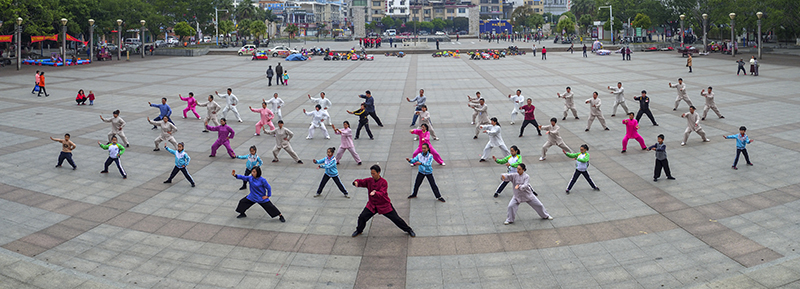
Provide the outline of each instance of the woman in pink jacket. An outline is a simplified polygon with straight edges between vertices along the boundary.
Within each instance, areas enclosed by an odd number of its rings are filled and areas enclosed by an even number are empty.
[[[629,118],[622,121],[626,126],[626,134],[622,142],[623,148],[624,149],[620,152],[625,154],[626,150],[628,141],[632,138],[638,141],[643,151],[647,149],[647,148],[643,139],[638,132],[639,126],[637,121],[634,117],[633,111],[628,113]]]
[[[267,108],[267,103],[262,101],[262,109],[254,109],[251,107],[249,107],[252,112],[259,113],[261,117],[260,121],[255,125],[256,131],[254,135],[259,136],[262,129],[267,124],[270,128],[270,130],[274,130],[275,128],[272,122],[274,115],[271,110]]]
[[[348,121],[343,121],[343,128],[339,129],[332,125],[331,126],[336,134],[341,136],[341,143],[339,149],[336,157],[337,165],[342,158],[345,150],[349,151],[358,165],[362,164],[360,157],[356,151],[354,146],[353,139],[352,131],[350,125]]]
[[[179,93],[179,98],[183,101],[187,101],[188,103],[187,107],[183,110],[183,118],[187,118],[187,112],[191,110],[197,118],[197,119],[201,119],[199,115],[196,111],[197,102],[195,98],[194,97],[193,92],[189,92],[189,97],[185,98],[183,98]]]
[[[428,130],[428,124],[421,124],[419,129],[410,130],[410,133],[413,134],[418,135],[419,140],[419,144],[417,149],[413,153],[412,157],[414,157],[422,151],[422,145],[427,143],[430,150],[430,152],[433,156],[435,161],[444,167],[445,164],[443,160],[436,150],[435,150],[430,142],[430,134]]]

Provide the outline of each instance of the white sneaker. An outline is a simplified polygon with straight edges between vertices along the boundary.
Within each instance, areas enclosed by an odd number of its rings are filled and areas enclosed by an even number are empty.
[[[549,216],[546,218],[543,219],[549,220],[553,220],[553,217],[551,216]]]
[[[709,142],[712,140],[708,139],[705,139],[704,142]]]
[[[310,137],[305,138],[308,140],[313,139]]]
[[[330,137],[328,136],[326,136],[325,139],[330,139]]]
[[[471,125],[475,125],[475,123],[473,122],[471,122]]]
[[[683,142],[682,141],[681,146],[685,146],[685,142]]]
[[[238,122],[242,123],[243,121],[242,120],[238,120]]]
[[[437,137],[436,137],[433,139],[437,141],[440,139]]]
[[[260,134],[255,133],[254,136],[258,136]]]
[[[539,161],[543,161],[547,158],[542,157],[541,158],[540,156]]]
[[[409,166],[414,167],[414,164],[412,163],[409,164],[411,165]]]
[[[515,124],[515,122],[511,121],[510,123],[511,125]]]
[[[514,223],[512,222],[506,221],[505,220],[504,225],[508,225]]]
[[[417,141],[418,139],[419,138],[415,137],[414,140]]]
[[[442,162],[444,163],[441,163],[441,166],[446,166],[446,163]]]

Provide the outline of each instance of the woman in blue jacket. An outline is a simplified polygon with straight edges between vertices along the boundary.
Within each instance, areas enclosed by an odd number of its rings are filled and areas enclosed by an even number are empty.
[[[334,155],[336,148],[331,147],[327,149],[327,155],[325,158],[317,160],[312,160],[315,164],[319,164],[319,168],[325,169],[325,174],[324,174],[319,186],[317,192],[314,197],[317,197],[321,196],[322,191],[329,180],[332,179],[343,194],[345,198],[350,198],[347,191],[341,182],[338,174],[337,165],[337,161]]]
[[[190,182],[192,187],[195,187],[195,183],[193,179],[186,169],[186,167],[190,161],[190,157],[188,155],[184,150],[184,143],[180,142],[177,146],[178,150],[173,150],[165,145],[165,149],[170,153],[172,153],[175,157],[175,166],[172,171],[168,179],[163,183],[171,183],[173,178],[176,176],[179,171],[182,172],[186,179]]]
[[[252,168],[250,176],[237,175],[233,169],[232,176],[238,179],[246,181],[250,183],[250,193],[239,201],[236,212],[240,213],[236,218],[244,218],[248,216],[244,213],[254,204],[257,203],[269,214],[271,218],[278,216],[281,222],[285,222],[285,219],[280,212],[269,199],[271,196],[271,188],[266,179],[262,177],[262,170],[257,166]]]

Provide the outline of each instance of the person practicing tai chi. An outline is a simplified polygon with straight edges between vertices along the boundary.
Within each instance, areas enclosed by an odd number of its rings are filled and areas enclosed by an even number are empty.
[[[112,112],[113,117],[110,119],[104,119],[102,115],[99,116],[103,122],[111,122],[111,130],[108,134],[108,143],[110,143],[113,136],[117,136],[124,142],[126,147],[129,147],[129,143],[123,131],[123,127],[125,126],[126,122],[119,116],[120,112],[118,109]]]
[[[315,111],[306,111],[304,108],[302,112],[308,116],[312,116],[312,121],[308,131],[308,135],[306,139],[312,139],[314,134],[314,129],[319,128],[324,133],[325,139],[330,139],[327,129],[324,123],[325,119],[329,118],[327,111],[321,110],[321,105],[315,105]]]
[[[325,172],[320,183],[317,191],[314,198],[321,196],[322,191],[329,180],[332,179],[339,189],[343,194],[345,198],[350,198],[347,191],[344,186],[341,182],[339,176],[337,168],[337,161],[334,155],[336,149],[333,146],[327,149],[325,158],[317,160],[312,160],[312,162],[319,165],[318,167],[325,170]]]
[[[174,133],[178,131],[177,127],[172,123],[168,122],[170,118],[166,116],[160,121],[151,121],[147,116],[147,121],[152,124],[160,128],[160,135],[154,141],[155,147],[153,151],[158,151],[160,150],[159,146],[162,141],[171,143],[177,148],[178,144],[173,135]]]
[[[732,168],[733,170],[738,170],[737,164],[738,164],[740,154],[743,154],[748,166],[754,166],[750,161],[748,151],[747,153],[746,145],[751,143],[754,141],[746,135],[746,127],[742,125],[739,129],[740,133],[723,137],[726,139],[736,139],[736,149],[737,147],[736,156]]]
[[[104,166],[104,170],[99,173],[108,173],[108,168],[111,163],[115,163],[124,180],[128,177],[124,170],[120,160],[121,155],[125,152],[125,148],[120,144],[118,144],[116,136],[113,136],[110,144],[103,144],[98,141],[98,145],[103,149],[108,150],[109,156],[105,162]]]
[[[621,153],[625,153],[627,149],[627,144],[630,139],[635,139],[641,146],[642,150],[646,150],[647,148],[643,139],[638,132],[639,127],[638,122],[634,118],[634,113],[629,111],[628,115],[628,119],[623,120],[622,122],[626,127],[626,134],[623,139],[622,144],[623,148]]]
[[[407,98],[405,99],[409,102],[416,102],[415,112],[412,119],[412,123],[411,123],[410,127],[414,127],[416,124],[417,119],[419,116],[417,112],[422,110],[421,107],[426,104],[427,97],[424,94],[424,89],[420,89],[419,91],[419,95],[412,99]]]
[[[482,130],[482,126],[491,125],[491,120],[490,122],[489,116],[487,112],[488,108],[483,98],[481,98],[478,105],[475,106],[468,104],[474,111],[478,113],[477,123],[475,127],[475,134],[473,139],[477,139],[479,134]]]
[[[419,140],[419,145],[417,149],[413,152],[412,156],[416,157],[422,150],[423,144],[427,144],[430,152],[436,162],[443,166],[446,165],[445,164],[439,153],[433,148],[430,142],[430,134],[428,130],[428,124],[421,124],[419,129],[415,129],[408,131],[412,134],[416,134]]]
[[[253,112],[260,114],[260,120],[255,126],[255,136],[259,136],[261,131],[264,126],[269,126],[271,131],[275,128],[272,122],[274,115],[272,111],[268,108],[266,102],[262,102],[262,108],[258,109],[255,109],[250,106],[249,109]]]
[[[523,104],[524,99],[526,99],[521,95],[521,91],[519,88],[517,91],[516,89],[516,94],[514,95],[509,94],[508,96],[510,100],[513,104],[513,108],[511,114],[511,120],[510,124],[512,125],[516,123],[515,122],[516,117],[520,112],[520,108]]]
[[[217,150],[220,146],[225,146],[228,154],[231,158],[237,158],[234,152],[230,146],[230,140],[234,138],[235,134],[234,130],[229,126],[228,126],[225,118],[220,119],[221,124],[220,126],[212,127],[208,125],[208,122],[205,122],[205,126],[207,130],[214,131],[218,131],[218,139],[212,144],[210,157],[215,157]]]
[[[521,203],[526,203],[536,211],[540,218],[547,220],[553,220],[552,216],[548,214],[546,209],[536,195],[537,195],[530,184],[530,178],[526,171],[527,169],[525,163],[521,163],[516,167],[515,172],[511,172],[501,175],[501,179],[505,183],[510,183],[514,185],[513,190],[513,196],[509,203],[507,217],[503,225],[508,225],[514,223],[517,214],[518,208]]]
[[[162,98],[161,103],[162,104],[153,104],[149,102],[148,103],[149,106],[158,108],[160,112],[159,116],[153,119],[155,121],[160,121],[165,117],[171,118],[171,115],[172,111],[170,107],[167,103],[167,98]],[[155,124],[152,129],[154,130],[158,128]],[[169,122],[173,124],[175,123],[170,119]]]
[[[441,195],[438,187],[435,181],[432,170],[432,163],[433,159],[432,154],[429,153],[429,144],[421,144],[422,152],[413,157],[413,159],[405,158],[412,166],[418,166],[418,173],[415,182],[412,194],[408,196],[409,199],[416,198],[420,186],[424,178],[427,178],[436,199],[441,202],[445,202],[445,200]]]
[[[77,146],[70,139],[70,134],[65,134],[63,139],[59,139],[50,137],[51,140],[58,142],[62,144],[62,149],[59,155],[57,164],[55,167],[60,169],[65,159],[72,167],[74,171],[77,167],[72,158],[72,152]]]
[[[250,184],[250,191],[248,195],[240,200],[235,211],[239,213],[238,218],[245,218],[248,216],[245,213],[251,206],[257,203],[264,209],[271,218],[278,217],[281,222],[285,222],[286,220],[277,207],[270,200],[271,194],[271,187],[265,178],[263,178],[261,168],[257,166],[253,168],[250,176],[237,175],[234,169],[231,174],[237,179],[244,180]]]
[[[177,144],[177,150],[174,150],[165,145],[165,148],[167,151],[175,156],[175,166],[170,174],[169,178],[162,183],[172,183],[172,179],[176,176],[179,171],[182,172],[187,181],[191,184],[191,187],[195,187],[195,183],[192,177],[188,172],[186,167],[189,163],[191,159],[184,149],[184,143],[182,142]]]
[[[475,98],[473,98],[468,95],[467,94],[468,102],[468,106],[471,108],[478,106],[480,102],[481,97],[481,93],[478,91]],[[472,118],[471,125],[475,125],[475,120],[479,113],[478,111],[474,111],[472,115]]]
[[[249,176],[251,173],[253,168],[262,166],[263,162],[257,153],[257,147],[254,145],[249,148],[249,154],[245,155],[240,155],[235,158],[240,159],[247,159],[246,163],[245,176]],[[243,190],[247,188],[247,181],[243,179],[242,184],[239,190]]]
[[[365,207],[359,215],[357,227],[351,236],[356,237],[363,233],[367,222],[376,214],[382,214],[393,222],[397,227],[406,232],[412,237],[415,237],[416,235],[412,228],[399,216],[394,208],[388,195],[388,182],[380,176],[381,171],[381,167],[377,164],[370,167],[371,178],[357,179],[353,181],[353,186],[367,188],[368,194],[368,201]]]
[[[624,95],[624,89],[621,82],[618,82],[616,87],[607,86],[609,87],[607,87],[615,97],[614,105],[613,106],[612,113],[611,117],[615,117],[618,106],[622,106],[622,107],[627,115],[629,112]]]
[[[646,114],[651,121],[654,126],[659,126],[655,120],[652,113],[649,108],[650,99],[647,95],[647,92],[644,90],[641,91],[641,96],[635,97],[634,96],[634,100],[638,101],[640,107],[635,118],[637,122],[640,120],[643,114]]]
[[[571,111],[575,119],[579,119],[576,108],[575,107],[573,99],[574,96],[572,92],[570,87],[566,87],[566,91],[564,94],[558,93],[557,92],[557,97],[565,99],[565,108],[563,112],[563,116],[562,120],[565,120],[569,111]]]
[[[700,117],[696,110],[694,106],[690,106],[689,112],[682,114],[681,117],[687,119],[687,127],[684,133],[684,137],[681,146],[685,145],[691,132],[695,132],[702,138],[704,142],[708,142],[711,140],[707,138],[705,133],[701,126],[699,125]]]
[[[666,175],[668,180],[676,180],[671,174],[667,158],[666,145],[663,143],[665,135],[661,134],[657,136],[658,140],[654,145],[647,148],[648,151],[655,150],[655,157],[656,157],[654,173],[653,181],[657,182],[661,175],[662,167]]]
[[[524,113],[524,121],[520,128],[520,132],[519,137],[522,137],[524,132],[525,127],[530,124],[534,125],[537,131],[539,136],[542,136],[540,126],[536,120],[534,114],[535,108],[532,104],[532,99],[528,97],[526,105],[519,107]]]
[[[383,127],[383,125],[379,117],[377,116],[374,104],[374,98],[369,90],[367,90],[364,95],[359,95],[360,98],[364,98],[366,100],[364,101],[366,113],[374,120],[379,127]]]
[[[497,118],[492,117],[490,125],[487,125],[480,127],[485,130],[482,132],[489,134],[489,141],[485,147],[483,153],[481,157],[480,162],[485,162],[491,151],[493,147],[499,147],[504,157],[510,154],[509,150],[506,146],[502,138],[501,133],[501,128]]]
[[[566,194],[570,194],[570,191],[580,175],[584,175],[583,176],[594,190],[598,191],[601,189],[597,186],[596,186],[589,175],[587,170],[589,165],[589,154],[588,152],[589,148],[587,144],[583,144],[580,148],[580,153],[567,153],[566,151],[562,151],[566,156],[572,159],[576,159],[576,169],[571,180],[568,185],[566,190]]]
[[[510,149],[510,154],[502,159],[498,159],[494,156],[491,158],[498,164],[506,165],[508,173],[516,173],[517,166],[522,163],[522,158],[519,150],[516,145],[512,145]],[[497,198],[508,184],[508,181],[503,181],[498,187],[495,192],[493,196]]]
[[[236,106],[239,101],[237,97],[233,94],[231,88],[227,88],[227,93],[221,96],[216,90],[215,93],[217,96],[226,100],[226,106],[222,109],[223,118],[227,118],[228,111],[232,111],[240,123],[241,121],[240,115]]]
[[[433,140],[439,140],[439,139],[436,135],[430,120],[430,113],[428,110],[426,105],[422,105],[421,107],[421,111],[418,111],[414,113],[419,116],[420,116],[420,126],[421,128],[421,124],[425,124],[428,126],[428,130]]]
[[[341,136],[341,143],[339,148],[339,152],[337,153],[336,157],[337,165],[342,158],[345,151],[349,151],[352,156],[359,166],[362,164],[361,159],[354,147],[352,131],[350,128],[350,125],[348,121],[344,121],[342,130],[337,128],[333,125],[331,125],[334,131],[334,133]]]
[[[354,140],[358,140],[360,136],[361,129],[365,127],[366,131],[370,138],[370,141],[374,139],[373,135],[369,127],[369,123],[368,114],[365,109],[365,105],[366,104],[362,103],[359,110],[353,111],[346,110],[347,113],[355,115],[359,117],[359,121]]]
[[[277,116],[277,120],[282,120],[282,114],[281,109],[284,104],[284,101],[280,98],[278,97],[278,93],[274,93],[273,98],[269,100],[266,100],[262,99],[262,101],[268,103],[270,106],[271,111]]]
[[[540,162],[546,160],[546,153],[549,148],[554,145],[560,147],[564,151],[573,152],[566,144],[560,136],[559,132],[560,128],[557,124],[557,118],[550,118],[550,125],[540,126],[540,129],[545,131],[548,135],[548,139],[545,143],[542,148],[542,155],[539,159]]]
[[[674,85],[671,83],[669,83],[669,87],[672,88],[676,88],[677,90],[677,97],[675,101],[675,105],[672,111],[676,111],[681,100],[685,101],[686,102],[688,106],[693,106],[692,102],[689,98],[686,91],[686,86],[683,82],[682,78],[678,78],[678,83]]]
[[[198,120],[200,117],[196,110],[197,105],[197,101],[194,97],[194,96],[193,92],[189,92],[189,96],[187,98],[183,98],[179,93],[179,98],[183,101],[187,101],[187,106],[183,111],[183,118],[187,118],[187,113],[188,111],[192,111]]]
[[[326,96],[325,92],[320,92],[320,98],[312,98],[309,93],[308,98],[308,99],[312,101],[315,105],[319,105],[323,108],[321,109],[327,111],[332,105],[331,101]],[[330,116],[329,114],[328,121],[328,125],[332,125]]]
[[[603,116],[600,108],[601,104],[601,100],[598,97],[598,93],[593,91],[593,97],[585,101],[585,103],[590,104],[590,117],[589,115],[587,126],[585,130],[588,132],[595,118],[598,118],[601,124],[604,128],[604,130],[609,130],[605,123],[605,120]]]
[[[277,156],[278,152],[283,149],[291,156],[296,163],[303,164],[303,163],[292,148],[290,141],[294,135],[288,128],[284,128],[284,123],[281,119],[278,122],[278,127],[273,130],[268,131],[264,130],[264,133],[270,135],[274,135],[276,140],[276,144],[272,151],[274,157],[272,162],[278,162],[279,160]]]
[[[214,124],[215,126],[219,126],[220,124],[218,120],[218,112],[222,109],[214,100],[213,95],[208,95],[208,102],[202,104],[198,103],[198,106],[207,107],[207,116],[203,119],[206,124],[210,122]],[[206,129],[204,129],[203,132],[210,132]]]
[[[705,120],[706,117],[709,110],[710,109],[714,111],[720,119],[724,119],[725,118],[719,111],[715,103],[713,90],[712,86],[707,88],[709,89],[701,91],[701,95],[705,98],[705,105],[703,115],[701,119],[701,120]]]

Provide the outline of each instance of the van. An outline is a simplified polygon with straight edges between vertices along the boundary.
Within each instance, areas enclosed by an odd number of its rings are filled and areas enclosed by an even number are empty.
[[[388,29],[385,31],[385,35],[388,36],[396,36],[396,29]]]

